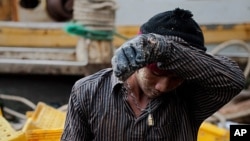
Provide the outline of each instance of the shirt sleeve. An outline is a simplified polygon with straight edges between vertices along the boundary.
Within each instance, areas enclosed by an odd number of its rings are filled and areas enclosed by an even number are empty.
[[[228,102],[241,91],[244,87],[245,83],[245,79],[244,75],[242,71],[239,67],[236,62],[227,57],[219,56],[214,56],[207,53],[194,47],[190,46],[187,44],[180,44],[176,42],[172,42],[172,44],[168,46],[168,53],[169,53],[165,63],[160,63],[160,67],[164,69],[174,71],[180,76],[185,79],[190,86],[186,92],[183,97],[188,98],[189,101],[187,102],[189,107],[197,119],[196,120],[202,121],[211,115]]]
[[[84,103],[80,103],[79,97],[80,90],[76,88],[76,85],[74,85],[72,90],[70,98],[69,97],[68,107],[66,119],[63,133],[61,137],[61,141],[89,141],[90,139],[90,135],[91,135],[87,119],[84,110],[81,105],[84,105]]]

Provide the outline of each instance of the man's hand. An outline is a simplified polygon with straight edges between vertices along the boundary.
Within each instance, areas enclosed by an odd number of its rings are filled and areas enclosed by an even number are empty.
[[[168,46],[170,46],[171,45],[173,41],[168,38],[168,37],[155,34],[141,34],[143,35],[139,35],[123,44],[120,48],[117,49],[112,59],[112,65],[115,75],[121,79],[121,80],[125,80],[133,73],[138,69],[142,68],[148,64],[155,62],[159,62],[164,61],[167,57],[168,53]]]

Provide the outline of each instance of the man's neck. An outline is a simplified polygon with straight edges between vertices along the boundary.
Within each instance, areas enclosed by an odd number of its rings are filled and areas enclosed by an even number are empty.
[[[134,77],[133,75],[126,81],[128,90],[127,100],[132,109],[137,117],[140,115],[142,110],[146,108],[149,103],[151,99],[150,99],[144,94],[139,85],[137,82],[136,77]]]

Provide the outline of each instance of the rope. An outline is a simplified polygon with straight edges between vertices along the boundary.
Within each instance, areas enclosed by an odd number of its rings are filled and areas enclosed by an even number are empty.
[[[22,119],[26,119],[27,118],[26,115],[23,114],[15,111],[9,108],[5,107],[3,108],[4,112],[5,112],[9,114],[19,118]]]
[[[113,0],[75,0],[73,6],[73,16],[74,22],[71,22],[67,24],[64,28],[64,29],[67,33],[94,40],[113,40],[113,35],[115,34],[114,29],[115,10],[117,9],[117,5],[115,1]]]
[[[123,35],[115,31],[114,34],[116,36],[124,40],[129,40],[130,38]]]
[[[78,23],[72,22],[70,22],[64,26],[64,31],[68,33],[69,34],[75,35],[90,39],[97,40],[112,40],[113,38],[113,36],[117,36],[117,37],[122,39],[125,40],[129,40],[130,38],[123,35],[115,31],[109,31],[93,30],[89,29],[85,26]]]
[[[118,7],[115,1],[116,0],[76,0],[74,1],[73,10],[73,19],[75,20],[69,23],[64,27],[64,31],[65,31],[70,34],[75,35],[89,39],[96,40],[113,40],[113,36],[116,36],[125,40],[128,40],[129,38],[124,36],[120,34],[114,30],[115,24],[114,25],[115,19],[115,11]]]
[[[64,31],[68,32],[67,33],[83,37],[88,39],[99,40],[112,40],[113,38],[113,31],[106,31],[96,30],[92,30],[83,25],[78,24],[78,23],[71,22],[65,25],[67,26],[64,27]]]
[[[36,105],[34,103],[27,99],[19,96],[12,96],[14,95],[10,96],[12,95],[0,94],[0,98],[4,100],[18,101],[23,103],[30,107],[30,108],[35,109],[36,107]]]
[[[4,94],[0,94],[0,98],[4,100],[18,101],[23,103],[25,104],[34,110],[36,107],[36,105],[34,103],[27,99],[19,96],[8,95]],[[3,111],[9,114],[14,115],[14,116],[19,118],[22,119],[26,119],[26,116],[23,114],[19,112],[18,112],[6,107],[3,107]]]
[[[89,28],[87,29],[98,30],[102,30],[106,31],[108,30],[112,31],[114,29],[115,15],[115,11],[117,8],[116,2],[113,0],[74,0],[73,11],[73,18],[76,22],[82,24],[80,25],[84,25]]]

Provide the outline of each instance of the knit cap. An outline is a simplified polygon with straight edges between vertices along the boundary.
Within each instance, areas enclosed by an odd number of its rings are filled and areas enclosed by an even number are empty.
[[[204,51],[208,50],[205,48],[204,43],[204,37],[201,29],[194,19],[193,20],[193,15],[190,11],[178,8],[176,8],[176,9],[157,14],[151,18],[145,23],[140,27],[140,32],[141,34],[154,33],[162,35],[170,35],[177,36],[183,39],[187,42],[192,46],[196,47]]]

